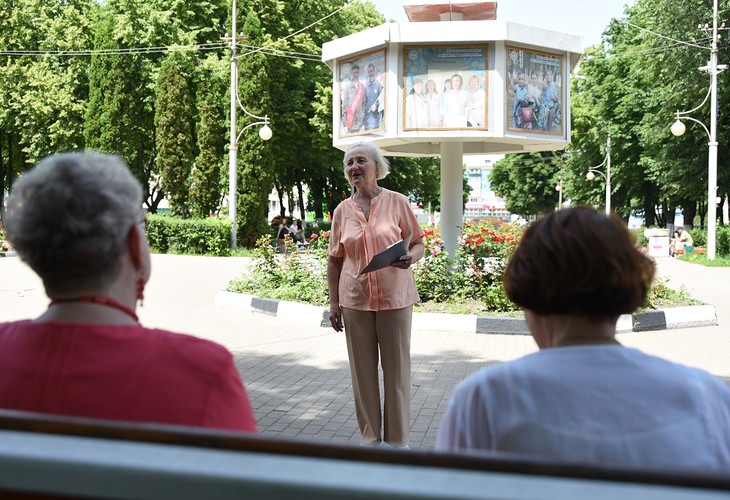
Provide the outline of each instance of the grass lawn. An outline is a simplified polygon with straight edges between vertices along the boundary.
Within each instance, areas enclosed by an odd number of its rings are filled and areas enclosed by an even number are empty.
[[[695,254],[693,253],[691,254],[678,255],[677,258],[684,261],[696,264],[698,264],[710,267],[730,267],[730,257],[726,256],[718,256],[713,260],[708,260],[706,254]]]

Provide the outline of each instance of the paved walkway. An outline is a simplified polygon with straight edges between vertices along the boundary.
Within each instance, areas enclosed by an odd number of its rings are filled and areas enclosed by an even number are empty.
[[[262,434],[266,436],[357,443],[359,439],[351,395],[349,368],[344,337],[330,329],[301,325],[296,318],[277,318],[214,304],[215,294],[246,267],[247,259],[162,255],[153,255],[153,276],[146,291],[147,300],[138,313],[143,324],[192,334],[222,343],[232,351],[252,401]],[[412,345],[413,372],[411,447],[433,448],[438,427],[454,385],[467,375],[486,365],[517,358],[536,349],[530,337],[518,335],[495,335],[418,330],[413,332]],[[730,378],[730,295],[726,291],[730,278],[730,268],[705,268],[666,258],[658,261],[660,274],[669,277],[670,286],[678,288],[683,284],[692,295],[717,307],[719,326],[649,332],[619,334],[619,339],[624,344],[689,365],[701,367],[723,378]],[[39,279],[16,257],[0,258],[0,321],[34,317],[44,310],[48,302]]]

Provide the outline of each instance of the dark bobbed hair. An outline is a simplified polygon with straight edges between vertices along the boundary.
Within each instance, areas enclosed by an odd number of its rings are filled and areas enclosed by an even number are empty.
[[[573,207],[554,212],[536,221],[528,227],[509,263],[503,279],[508,297],[517,305],[542,315],[565,314],[614,318],[633,311],[644,304],[655,273],[655,263],[636,247],[622,220],[614,214],[607,216],[589,207]]]

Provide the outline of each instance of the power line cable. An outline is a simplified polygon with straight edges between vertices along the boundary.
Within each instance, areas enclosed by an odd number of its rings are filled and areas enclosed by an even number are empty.
[[[346,8],[357,3],[357,0],[351,0],[338,9],[314,22],[288,35],[281,39],[274,41],[270,42],[262,47],[256,49],[245,53],[240,56],[244,56],[259,52],[271,47],[274,44],[282,42],[307,30],[312,27],[337,14]]]
[[[68,57],[83,56],[106,55],[127,55],[144,54],[163,53],[177,51],[195,51],[218,50],[227,48],[225,42],[189,45],[181,45],[150,47],[139,47],[107,49],[61,50],[8,50],[0,51],[0,55],[9,56],[49,56]]]

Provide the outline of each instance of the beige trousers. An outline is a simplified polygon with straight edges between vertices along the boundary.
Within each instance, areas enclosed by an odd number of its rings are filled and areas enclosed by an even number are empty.
[[[411,368],[410,347],[412,312],[412,305],[402,309],[379,311],[364,311],[342,308],[351,373],[357,420],[362,436],[362,443],[373,445],[381,443],[381,409],[378,372],[378,354],[382,365],[384,384],[384,410],[382,418],[384,422],[384,432],[382,440],[394,446],[407,445],[409,441],[410,421],[410,384]]]

